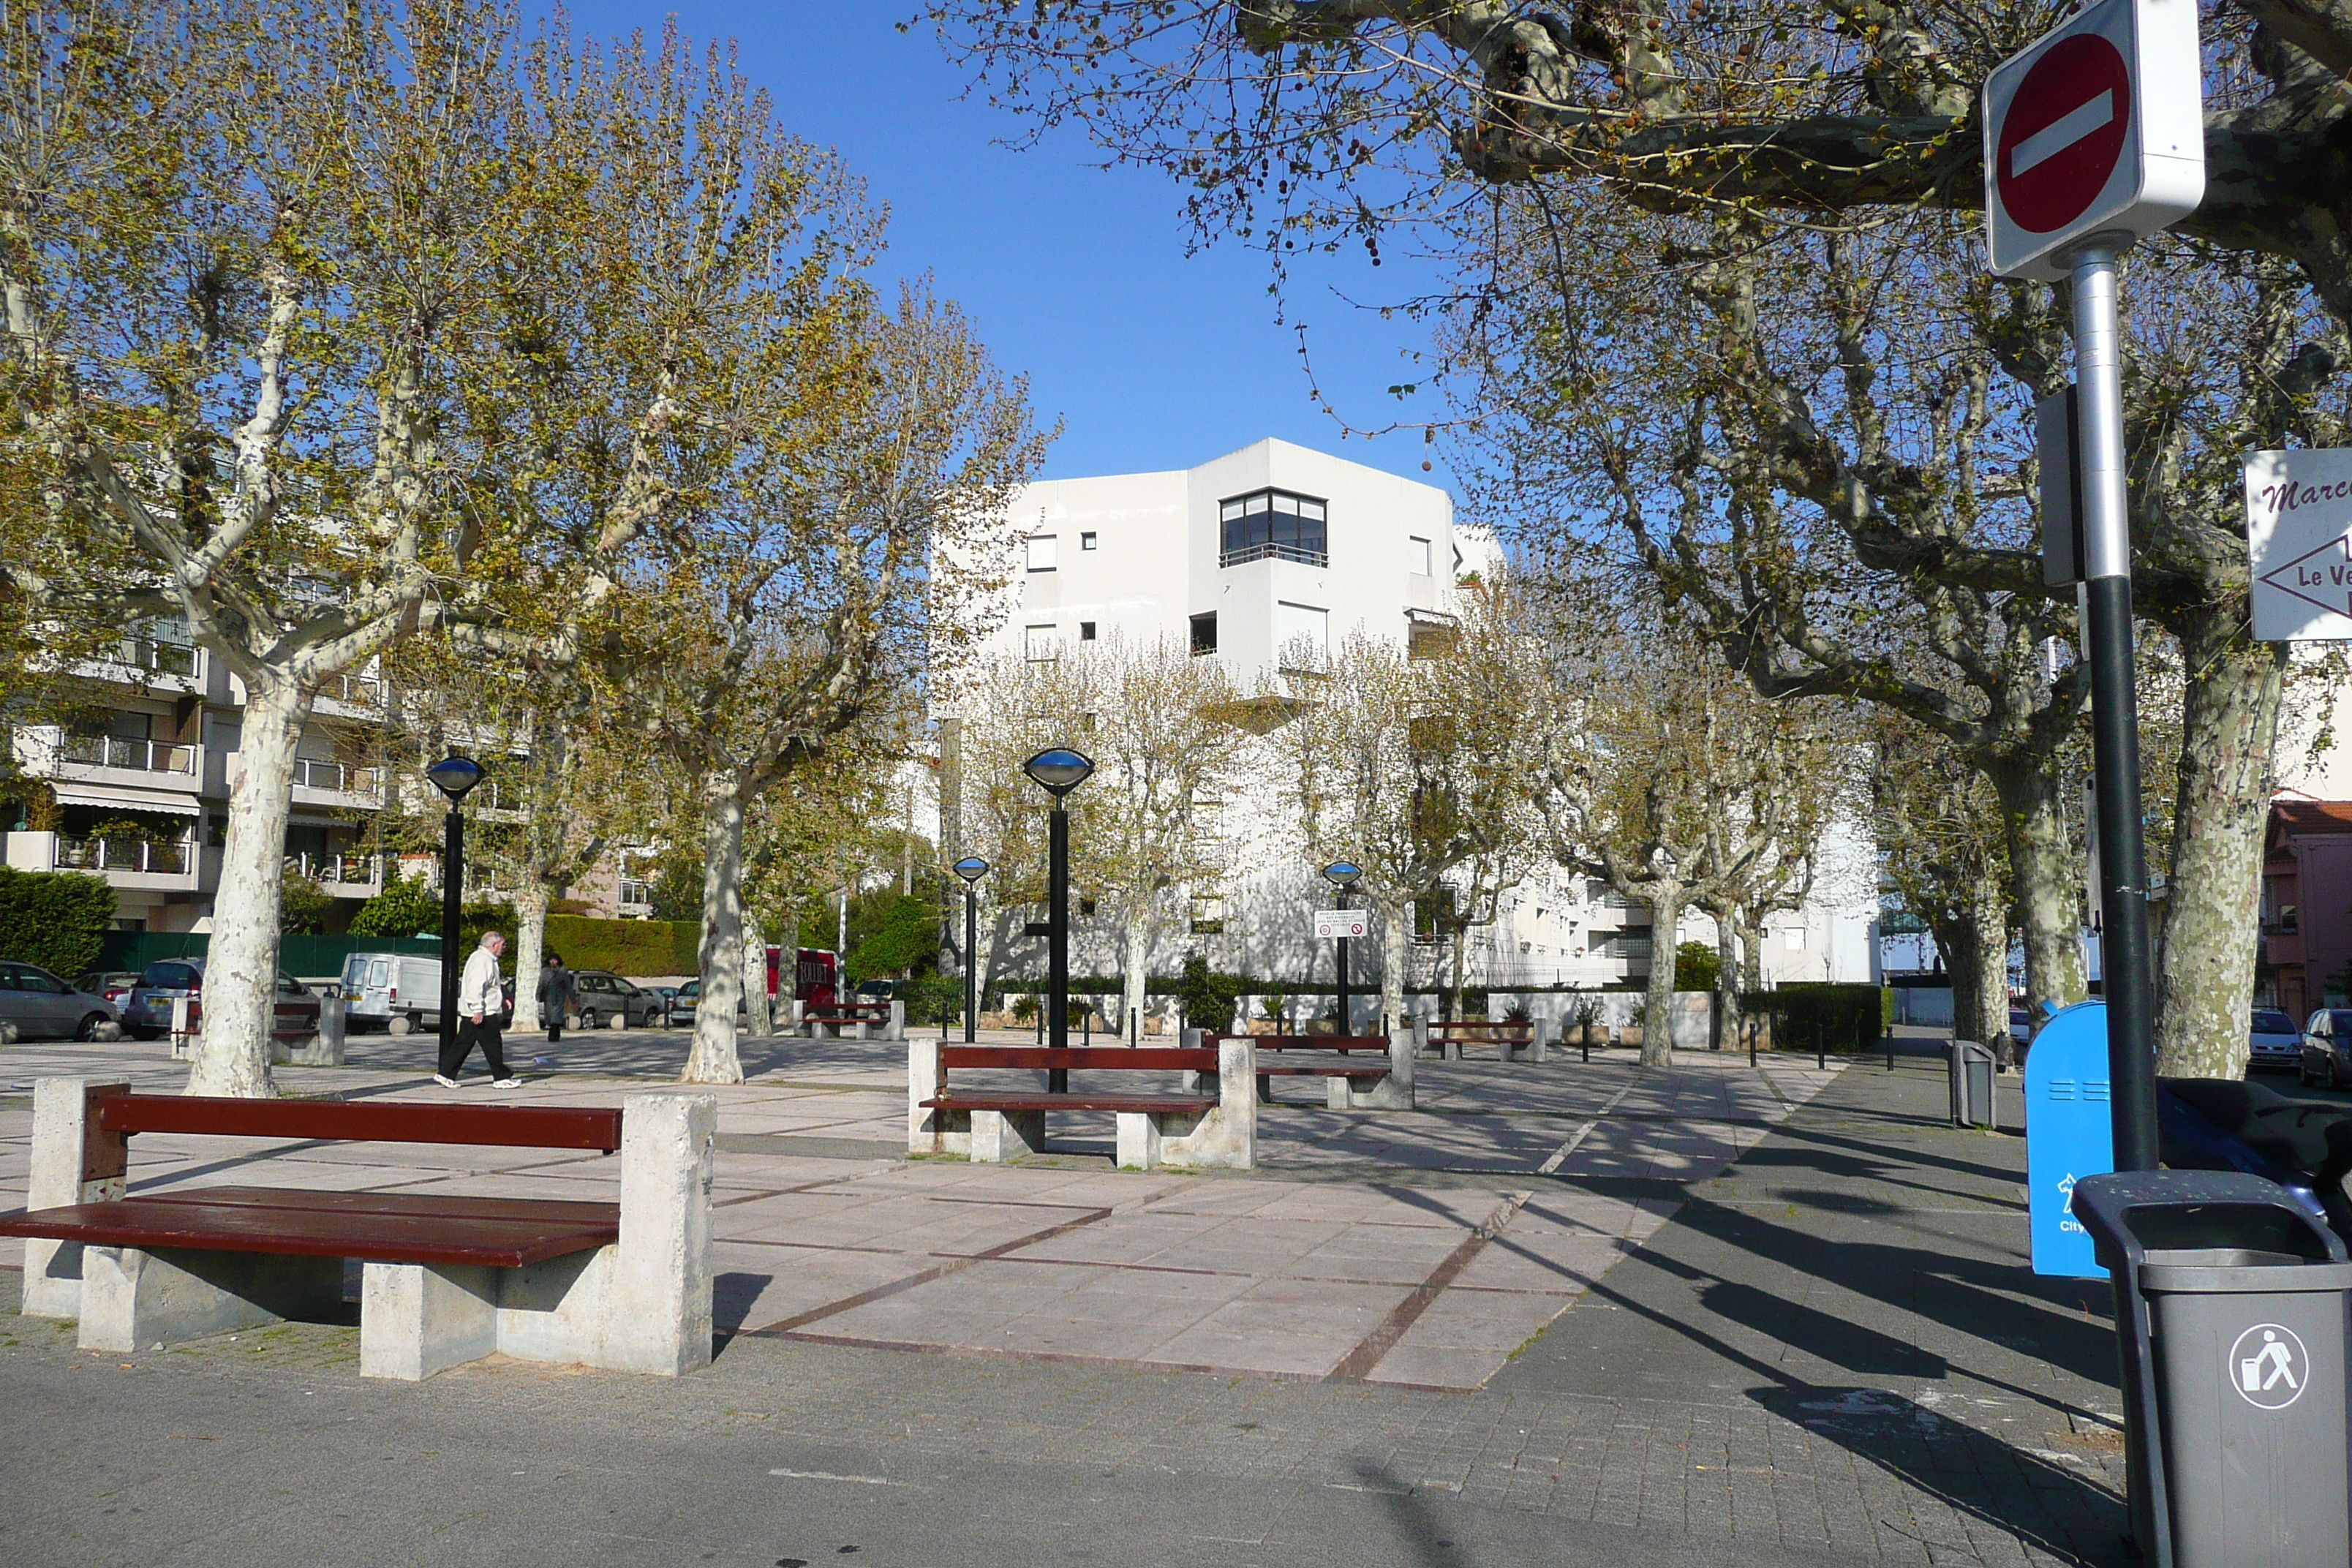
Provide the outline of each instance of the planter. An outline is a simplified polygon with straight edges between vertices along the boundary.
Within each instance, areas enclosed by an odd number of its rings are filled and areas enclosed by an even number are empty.
[[[1619,1044],[1628,1047],[1638,1047],[1643,1044],[1644,1031],[1641,1025],[1630,1025],[1622,1027],[1619,1031]]]

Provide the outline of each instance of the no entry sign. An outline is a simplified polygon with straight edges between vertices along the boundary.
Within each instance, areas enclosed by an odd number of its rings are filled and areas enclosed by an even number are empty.
[[[2105,234],[2134,240],[2187,216],[2201,199],[2204,180],[2196,0],[2099,0],[1995,68],[1985,86],[1984,132],[1989,238],[1994,272],[2053,280],[2067,274],[2074,243]]]

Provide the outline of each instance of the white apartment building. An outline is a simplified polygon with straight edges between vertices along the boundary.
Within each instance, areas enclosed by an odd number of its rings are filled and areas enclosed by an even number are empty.
[[[1457,582],[1501,563],[1500,547],[1484,531],[1456,525],[1445,490],[1272,438],[1187,469],[1042,481],[1021,491],[1011,510],[1028,536],[987,653],[1044,660],[1099,638],[1180,639],[1198,656],[1219,658],[1245,689],[1274,671],[1295,641],[1332,648],[1356,634],[1405,647],[1454,619]],[[1331,944],[1311,939],[1311,911],[1331,899],[1311,866],[1283,864],[1279,792],[1271,787],[1223,804],[1228,825],[1258,841],[1239,858],[1256,868],[1218,900],[1199,900],[1154,951],[1152,970],[1169,973],[1192,952],[1222,969],[1297,984],[1328,982]],[[1473,928],[1466,941],[1466,981],[1477,985],[1620,985],[1646,976],[1653,947],[1650,911],[1610,894],[1601,883],[1551,867],[1500,897],[1493,924]],[[1775,978],[1872,979],[1874,856],[1865,836],[1823,857],[1860,864],[1863,875],[1821,879],[1840,891],[1769,922],[1768,972]],[[1116,940],[1073,910],[1073,971],[1108,974],[1118,968]],[[1414,942],[1408,985],[1422,986],[1451,974],[1451,952],[1434,941]],[[1350,964],[1360,985],[1378,974],[1379,943],[1358,943]],[[1710,922],[1688,916],[1679,939],[1714,941]],[[1009,953],[1013,971],[1043,970],[1042,943],[1035,953]]]
[[[16,727],[12,739],[16,773],[5,820],[6,865],[21,871],[70,870],[102,876],[116,892],[118,930],[175,931],[209,930],[231,783],[239,766],[244,687],[175,623],[160,623],[128,634],[104,657],[73,668],[67,721]],[[373,674],[338,677],[320,693],[299,749],[286,849],[289,872],[311,878],[341,906],[329,922],[332,930],[383,887],[384,858],[369,848],[371,817],[383,807],[384,782],[378,755],[383,692]]]

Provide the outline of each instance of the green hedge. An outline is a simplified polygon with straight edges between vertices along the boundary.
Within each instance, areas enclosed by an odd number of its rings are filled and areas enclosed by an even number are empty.
[[[69,981],[95,966],[116,909],[115,893],[102,877],[79,873],[28,872],[0,866],[0,956],[37,964]]]
[[[1873,1048],[1893,1026],[1894,998],[1891,989],[1867,984],[1787,983],[1774,991],[1742,993],[1739,1005],[1746,1013],[1770,1017],[1775,1046],[1787,1050],[1814,1049],[1817,1037],[1827,1050],[1859,1051]]]
[[[654,920],[627,921],[577,915],[551,915],[546,919],[545,946],[562,956],[570,968],[607,970],[625,975],[693,974],[698,969],[698,923]]]

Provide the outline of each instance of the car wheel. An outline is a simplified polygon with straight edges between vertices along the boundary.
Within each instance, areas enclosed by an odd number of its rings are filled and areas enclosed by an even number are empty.
[[[77,1027],[74,1037],[80,1042],[96,1042],[102,1038],[101,1030],[109,1021],[104,1014],[91,1013],[81,1019]]]
[[[583,1009],[579,1016],[579,1022],[577,1026],[584,1030],[592,1030],[600,1026],[599,1016],[591,1009]]]
[[[132,1039],[143,1041],[150,1041],[162,1037],[165,1031],[156,1027],[130,1027],[127,1032]]]

